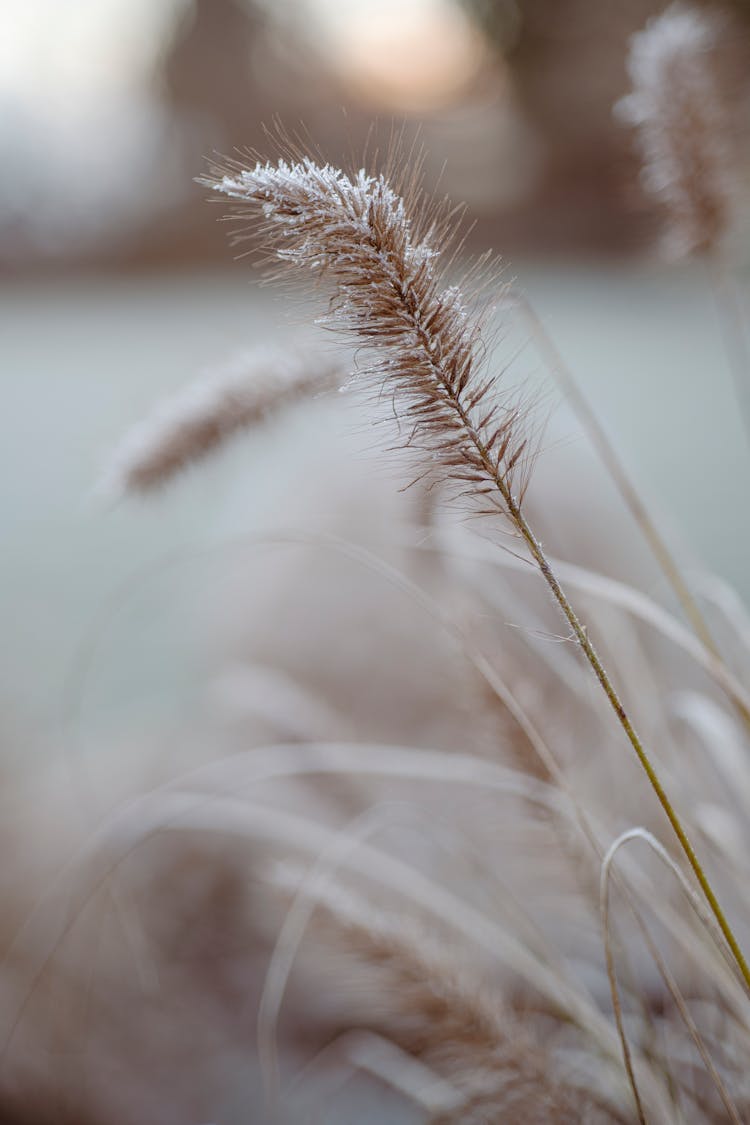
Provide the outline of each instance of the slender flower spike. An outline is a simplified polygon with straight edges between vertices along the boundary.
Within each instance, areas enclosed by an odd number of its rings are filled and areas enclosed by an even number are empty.
[[[351,175],[302,155],[298,160],[223,169],[200,181],[236,201],[235,218],[250,221],[269,256],[286,266],[323,276],[334,288],[327,324],[354,335],[361,345],[359,378],[377,387],[378,395],[392,401],[404,445],[420,453],[422,468],[457,486],[460,494],[502,507],[516,476],[519,494],[523,495],[526,442],[518,437],[518,407],[501,394],[495,380],[480,371],[482,315],[470,312],[460,289],[445,284],[445,250],[457,231],[454,215],[439,206],[427,204],[413,176],[401,194],[384,175],[372,175],[362,170]]]
[[[713,249],[727,228],[733,191],[732,150],[727,128],[728,114],[720,93],[716,71],[715,51],[719,42],[720,25],[716,16],[677,2],[632,37],[627,67],[634,89],[614,107],[619,118],[637,129],[643,162],[642,179],[646,191],[662,201],[670,218],[665,248],[675,257]]]

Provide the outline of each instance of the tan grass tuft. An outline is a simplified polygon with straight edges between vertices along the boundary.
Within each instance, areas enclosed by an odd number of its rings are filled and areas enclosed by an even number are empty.
[[[632,92],[618,103],[616,111],[620,118],[637,129],[643,162],[642,179],[645,189],[663,203],[670,218],[665,247],[675,256],[714,249],[728,226],[733,192],[732,144],[727,134],[728,115],[718,85],[715,52],[720,40],[720,24],[718,18],[695,7],[676,2],[632,37],[627,67],[633,86]]]
[[[127,434],[114,454],[100,487],[103,494],[146,493],[164,484],[194,461],[202,459],[240,431],[256,426],[278,410],[299,400],[340,386],[345,378],[342,366],[320,355],[271,347],[261,347],[238,356],[224,367],[211,372],[164,401],[146,418]]]

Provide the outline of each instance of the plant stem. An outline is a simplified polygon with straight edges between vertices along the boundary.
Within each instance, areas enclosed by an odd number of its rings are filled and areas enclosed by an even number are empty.
[[[677,814],[663,787],[654,767],[587,633],[552,570],[540,544],[534,535],[517,503],[503,482],[498,478],[498,486],[503,494],[511,518],[527,545],[532,556],[571,628],[637,756],[682,848],[747,985],[750,990],[750,968]]]
[[[529,323],[552,372],[580,419],[610,476],[617,487],[677,598],[694,631],[708,651],[718,660],[723,660],[698,605],[655,522],[650,515],[618,456],[597,416],[591,407],[531,303],[522,293],[514,295]],[[745,712],[742,717],[750,724],[750,712]]]
[[[750,342],[748,338],[748,329],[737,284],[724,258],[718,251],[708,256],[708,265],[712,287],[721,323],[723,341],[734,385],[735,396],[742,420],[746,439],[750,444]]]

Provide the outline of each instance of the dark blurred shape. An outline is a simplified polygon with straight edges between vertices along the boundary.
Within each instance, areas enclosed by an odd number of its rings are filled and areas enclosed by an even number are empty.
[[[244,113],[236,98],[238,84],[248,80],[252,45],[264,21],[256,9],[230,0],[194,0],[192,11],[186,13],[164,64],[164,83],[168,101],[180,110],[192,110],[201,114],[210,113],[220,121],[224,121],[228,130],[235,124],[241,124]]]
[[[648,223],[629,203],[623,186],[632,177],[629,139],[612,122],[612,106],[625,88],[624,61],[628,39],[660,5],[652,0],[634,0],[628,5],[601,5],[582,0],[521,0],[494,5],[482,0],[459,0],[499,51],[508,55],[521,109],[537,136],[542,154],[537,182],[518,208],[500,218],[499,235],[504,243],[545,252],[620,252],[632,249],[642,241]]]
[[[171,119],[183,135],[184,182],[191,187],[180,204],[167,215],[153,218],[131,245],[128,259],[132,265],[186,264],[214,253],[217,244],[216,211],[205,207],[204,193],[192,186],[192,176],[201,171],[207,154],[243,143],[249,132],[255,133],[259,92],[251,70],[252,50],[265,24],[257,8],[230,0],[192,0],[163,59],[163,94]]]
[[[455,0],[449,4],[404,9],[342,6],[339,24],[327,22],[314,6],[262,0],[192,0],[162,33],[169,36],[145,90],[108,107],[95,106],[77,123],[40,119],[24,104],[11,106],[4,119],[5,170],[0,175],[0,267],[29,270],[81,268],[139,269],[226,263],[231,257],[216,221],[219,211],[204,204],[204,192],[192,182],[212,154],[250,147],[273,155],[264,128],[279,119],[291,132],[301,127],[331,162],[357,162],[372,129],[383,138],[402,124],[408,141],[419,130],[426,152],[426,182],[466,203],[475,222],[474,245],[492,244],[507,253],[624,253],[649,245],[655,229],[654,216],[637,187],[638,165],[630,136],[612,120],[612,106],[626,91],[625,61],[629,36],[665,5],[655,0],[633,0],[625,6],[586,0]],[[735,10],[748,14],[748,0],[735,0]],[[110,158],[114,137],[119,160]]]
[[[518,0],[457,0],[485,35],[502,53],[506,53],[516,45],[521,31],[521,7]]]
[[[653,207],[643,196],[638,183],[639,159],[629,135],[614,123],[612,109],[627,87],[625,64],[629,38],[667,5],[657,0],[632,0],[627,5],[605,4],[582,0],[458,0],[511,67],[520,108],[538,138],[542,156],[537,182],[520,206],[500,217],[499,236],[503,244],[545,252],[632,252],[652,243],[657,228]],[[748,0],[735,0],[735,7],[749,14]]]

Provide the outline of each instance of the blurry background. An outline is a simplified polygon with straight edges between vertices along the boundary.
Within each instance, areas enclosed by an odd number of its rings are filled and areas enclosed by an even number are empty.
[[[492,247],[503,253],[546,320],[649,499],[667,512],[691,559],[717,568],[748,593],[746,557],[727,512],[744,509],[747,457],[710,296],[700,269],[667,270],[651,254],[659,219],[640,196],[631,136],[612,121],[612,104],[626,91],[626,38],[661,6],[649,0],[129,0],[3,0],[0,10],[0,368],[2,399],[0,614],[3,624],[0,687],[7,723],[54,732],[87,628],[121,584],[166,551],[184,552],[254,527],[263,512],[278,512],[288,485],[271,471],[262,444],[234,451],[148,505],[125,504],[108,511],[90,497],[101,467],[120,434],[161,396],[233,351],[290,326],[284,296],[259,288],[248,263],[234,261],[217,215],[193,180],[211,154],[245,146],[267,148],[263,128],[278,118],[292,131],[302,125],[330,160],[357,158],[375,122],[381,139],[395,126],[420,135],[427,152],[426,181],[469,205],[471,249]],[[173,577],[138,612],[123,613],[99,662],[104,708],[138,706],[145,716],[164,706],[172,678],[185,685],[183,595]],[[578,425],[561,407],[554,416],[551,461],[588,456]],[[304,425],[296,438],[299,458],[317,456]],[[737,35],[746,34],[748,4],[734,3]],[[541,361],[529,353],[524,373],[543,378]],[[317,424],[339,432],[342,419],[321,412]]]
[[[234,259],[216,208],[194,181],[211,155],[247,146],[269,151],[263,128],[278,119],[291,131],[302,127],[331,161],[359,159],[366,142],[381,147],[394,127],[422,139],[427,185],[468,204],[470,252],[494,248],[531,298],[690,574],[714,569],[749,599],[747,484],[750,462],[706,270],[662,264],[656,251],[661,219],[641,195],[632,136],[613,121],[612,104],[626,92],[627,38],[662,6],[654,0],[0,0],[0,770],[0,837],[7,845],[1,914],[8,934],[38,896],[39,866],[53,886],[64,858],[128,791],[251,744],[304,736],[306,688],[346,722],[334,736],[455,747],[463,737],[467,691],[444,670],[463,665],[436,625],[424,643],[409,599],[363,568],[320,552],[253,548],[246,536],[300,528],[335,533],[385,554],[415,494],[398,495],[401,465],[377,453],[375,438],[344,396],[310,404],[227,448],[148,500],[104,501],[95,486],[120,436],[166,394],[257,342],[322,336],[282,291],[262,287],[248,261]],[[177,877],[146,849],[142,875],[161,908],[185,975],[163,976],[144,1003],[139,948],[112,956],[111,989],[97,964],[100,937],[81,945],[86,998],[108,1001],[90,1025],[52,998],[26,1039],[16,1035],[23,1120],[41,1121],[27,1101],[47,1068],[75,1095],[68,1121],[83,1121],[76,1099],[99,1084],[107,1108],[95,1121],[246,1121],[257,1088],[245,1037],[255,1025],[250,973],[221,942],[238,941],[248,856],[238,848],[226,883],[203,842],[176,859]],[[574,560],[635,581],[665,605],[673,602],[573,415],[551,390],[543,405],[552,416],[529,498],[545,497],[544,546]],[[548,389],[553,385],[536,346],[514,326],[498,333],[497,370]],[[534,701],[543,690],[513,657],[521,629],[507,629],[501,653]],[[741,221],[731,243],[737,277],[746,282],[747,240]],[[370,1117],[363,1105],[325,1121],[384,1121],[379,1087]],[[750,2],[735,0],[735,42],[746,49]],[[500,601],[499,617],[516,626],[525,608]],[[8,1010],[8,973],[0,979],[0,1015]],[[737,85],[738,113],[749,121],[747,95]],[[531,636],[542,652],[551,636],[542,630]],[[554,705],[548,722],[566,729]]]
[[[612,104],[624,91],[626,38],[662,6],[652,0],[595,3],[588,0],[358,0],[73,0],[62,5],[53,0],[3,1],[0,55],[0,260],[5,270],[29,272],[87,266],[114,269],[226,262],[226,250],[192,180],[209,154],[243,146],[264,147],[263,127],[278,117],[292,130],[302,124],[332,161],[360,155],[373,121],[419,129],[428,154],[428,177],[468,203],[477,225],[476,243],[494,242],[509,252],[601,252],[634,249],[648,236],[648,217],[634,189],[634,166],[628,133],[612,127]],[[738,35],[748,6],[736,0]]]

